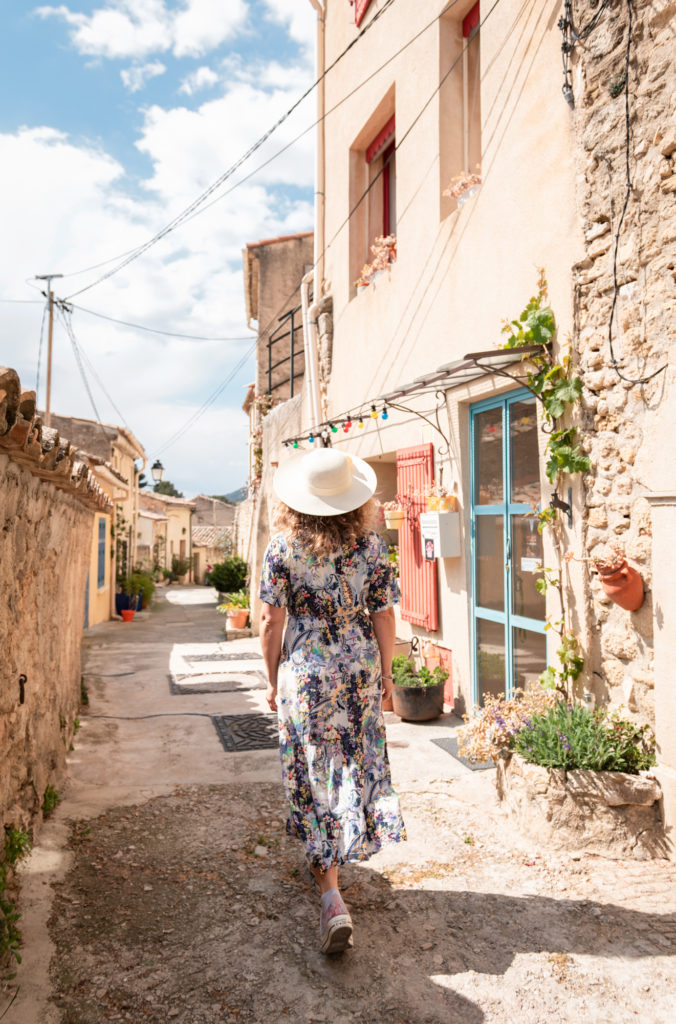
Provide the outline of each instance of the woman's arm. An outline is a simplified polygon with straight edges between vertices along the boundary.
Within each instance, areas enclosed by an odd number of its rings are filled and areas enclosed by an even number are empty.
[[[393,685],[392,678],[392,660],[396,635],[396,626],[394,608],[390,607],[381,611],[369,613],[380,652],[382,677],[382,699],[391,698]]]
[[[286,613],[286,608],[276,606],[263,602],[261,606],[260,621],[260,637],[262,652],[268,677],[268,683],[266,698],[272,711],[277,710],[277,677],[279,664],[281,657],[282,639]]]

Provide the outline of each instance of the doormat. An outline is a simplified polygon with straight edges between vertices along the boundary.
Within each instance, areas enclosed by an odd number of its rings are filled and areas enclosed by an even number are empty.
[[[493,761],[485,762],[472,762],[458,753],[458,741],[457,737],[437,738],[431,741],[452,756],[466,767],[473,771],[479,771],[491,769],[495,767]]]
[[[261,714],[227,715],[212,716],[212,720],[224,749],[228,752],[238,752],[277,748],[279,744],[279,738],[278,719],[276,714]]]

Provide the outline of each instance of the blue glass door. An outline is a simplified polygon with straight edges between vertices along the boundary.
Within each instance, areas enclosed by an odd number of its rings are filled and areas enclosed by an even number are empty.
[[[470,423],[471,471],[471,556],[472,578],[473,681],[475,703],[483,704],[486,695],[511,695],[517,687],[525,689],[534,684],[546,665],[545,598],[536,590],[537,570],[542,563],[542,541],[535,518],[527,514],[541,501],[536,400],[527,390],[520,390],[503,397],[483,401],[472,406]]]

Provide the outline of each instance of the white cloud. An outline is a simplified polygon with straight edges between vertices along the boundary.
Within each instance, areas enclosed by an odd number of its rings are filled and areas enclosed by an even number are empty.
[[[139,198],[122,165],[101,148],[45,126],[0,135],[0,156],[4,187],[0,197],[0,219],[13,246],[0,248],[0,295],[21,298],[35,294],[23,287],[25,279],[50,271],[68,273],[97,263],[145,242],[226,169],[297,96],[295,88],[266,90],[249,83],[232,81],[223,96],[201,105],[197,110],[149,108],[137,144],[153,165]],[[312,226],[313,132],[253,179],[157,244],[125,270],[72,301],[114,317],[171,331],[214,337],[250,337],[245,320],[241,251],[247,241],[305,230]],[[139,333],[74,310],[75,334],[131,427],[151,457],[227,376],[250,342],[192,342]],[[246,479],[246,418],[239,408],[254,368],[252,358],[205,416],[162,456],[168,475],[182,491],[220,493],[237,487]],[[1,305],[0,364],[15,366],[25,387],[34,387],[41,308]],[[53,389],[53,411],[89,417],[93,416],[62,327],[56,326]],[[312,97],[238,173],[233,182],[271,155],[314,119]],[[105,268],[55,282],[56,294],[65,297],[104,273]],[[95,382],[93,386],[101,416],[114,423],[117,417]],[[303,196],[278,190],[291,184],[309,188]],[[44,353],[41,395],[44,402]]]
[[[303,3],[293,2],[286,0],[264,0],[270,20],[284,27],[292,39],[300,44],[311,53],[315,52],[317,13],[308,0]]]
[[[155,61],[141,65],[135,65],[130,68],[121,70],[120,75],[124,86],[132,93],[139,91],[144,88],[147,81],[154,77],[160,76],[166,72],[166,66],[159,61]]]
[[[188,95],[192,95],[197,92],[212,87],[219,81],[219,74],[207,66],[201,66],[184,78],[178,91]]]
[[[104,6],[95,10],[89,15],[74,11],[65,5],[39,7],[34,12],[42,18],[55,17],[64,21],[71,28],[71,40],[80,54],[112,58],[142,58],[154,53],[172,52],[176,56],[200,56],[216,48],[242,28],[247,16],[246,0],[185,0],[180,8],[168,9],[165,0],[109,0]]]

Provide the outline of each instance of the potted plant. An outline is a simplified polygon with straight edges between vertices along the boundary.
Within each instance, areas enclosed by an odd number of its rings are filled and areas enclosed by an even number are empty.
[[[626,610],[635,611],[642,606],[644,599],[644,591],[642,578],[638,570],[628,565],[624,554],[619,548],[610,545],[603,554],[592,556],[590,560],[592,566],[598,574],[604,591],[611,600]]]
[[[482,179],[478,166],[476,174],[464,171],[452,178],[450,184],[442,193],[442,195],[455,199],[459,208],[480,190]]]
[[[140,586],[141,604],[141,608],[147,608],[152,600],[153,595],[155,591],[155,585],[154,574],[149,572],[137,571],[134,575],[138,577],[138,582]]]
[[[172,558],[172,573],[177,580],[181,584],[185,583],[190,569],[190,561],[191,560],[174,555]]]
[[[455,510],[456,498],[442,485],[437,483],[433,483],[426,488],[424,494],[428,511],[433,511],[438,512]]]
[[[142,582],[139,574],[133,572],[130,576],[123,577],[118,580],[118,590],[115,597],[116,611],[120,614],[124,621],[132,621],[135,612],[139,607],[139,601],[142,589]]]
[[[405,519],[405,511],[398,499],[386,502],[382,505],[383,510],[386,529],[399,530]]]
[[[241,629],[246,627],[249,613],[250,599],[248,591],[242,590],[226,595],[226,602],[218,606],[218,611],[222,614],[226,614],[227,618],[227,626],[231,629]]]
[[[356,288],[363,288],[369,286],[376,275],[388,268],[390,264],[396,261],[397,255],[397,237],[391,234],[386,236],[378,236],[370,247],[374,258],[371,262],[364,265],[359,278],[355,283]]]
[[[393,701],[394,711],[401,719],[409,721],[426,721],[439,717],[443,710],[444,684],[449,675],[448,671],[439,665],[431,671],[425,666],[417,669],[413,661],[405,655],[394,656],[392,663],[393,684]]]

